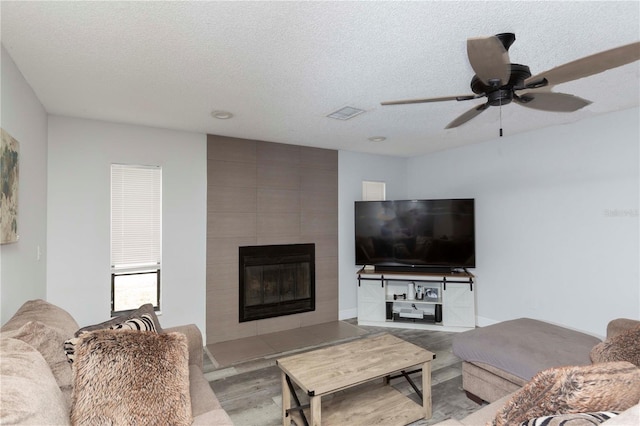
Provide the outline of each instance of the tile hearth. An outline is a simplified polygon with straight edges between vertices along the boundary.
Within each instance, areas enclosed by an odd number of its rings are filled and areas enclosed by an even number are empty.
[[[217,368],[229,366],[241,362],[271,355],[284,353],[298,349],[320,345],[326,343],[353,338],[366,334],[366,331],[356,326],[343,321],[335,321],[326,323],[256,336],[211,344],[205,346]]]

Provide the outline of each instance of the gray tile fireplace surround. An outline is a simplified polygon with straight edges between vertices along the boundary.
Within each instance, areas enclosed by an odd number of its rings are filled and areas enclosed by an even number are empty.
[[[338,318],[338,151],[211,135],[207,137],[208,182],[207,197],[207,260],[206,315],[207,342],[216,343],[334,321]],[[245,322],[239,322],[239,246],[296,244],[315,243],[315,311]]]

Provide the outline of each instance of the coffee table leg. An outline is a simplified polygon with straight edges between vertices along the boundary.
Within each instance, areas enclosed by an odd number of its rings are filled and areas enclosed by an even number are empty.
[[[314,396],[310,398],[310,426],[321,426],[321,396]]]
[[[432,417],[432,410],[431,387],[431,362],[430,361],[423,363],[422,370],[422,387],[423,403],[423,407],[425,414],[425,419],[428,419]]]
[[[286,374],[283,371],[281,374],[282,396],[282,412],[283,426],[290,426],[291,421],[287,414],[287,410],[291,407],[291,392],[288,385],[286,378],[287,378]]]

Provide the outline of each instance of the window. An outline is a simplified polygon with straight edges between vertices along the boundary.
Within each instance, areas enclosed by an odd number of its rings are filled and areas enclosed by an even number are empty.
[[[386,198],[386,186],[385,182],[369,181],[362,181],[362,201],[384,201]]]
[[[111,170],[111,314],[137,309],[141,304],[152,303],[156,310],[160,309],[161,244],[162,168],[155,166],[145,166],[112,164]]]

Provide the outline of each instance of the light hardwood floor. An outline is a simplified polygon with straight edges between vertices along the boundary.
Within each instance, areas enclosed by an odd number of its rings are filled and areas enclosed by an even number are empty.
[[[357,326],[355,319],[307,327],[291,332],[290,339],[283,335],[273,337],[289,343],[280,347],[282,352],[272,347],[264,353],[252,353],[247,349],[251,345],[244,339],[228,343],[212,357],[208,346],[205,358],[205,374],[222,405],[237,426],[281,425],[281,390],[280,371],[275,362],[277,358],[286,355],[384,333],[389,333],[437,354],[432,363],[432,419],[416,421],[412,426],[432,425],[447,418],[462,418],[481,407],[467,398],[461,387],[461,360],[451,353],[451,340],[456,333],[403,329]],[[395,379],[391,384],[405,394],[418,401],[409,384],[403,379]],[[413,380],[420,384],[421,378],[419,374]],[[329,336],[321,340],[318,335]],[[254,345],[265,347],[263,342]]]

